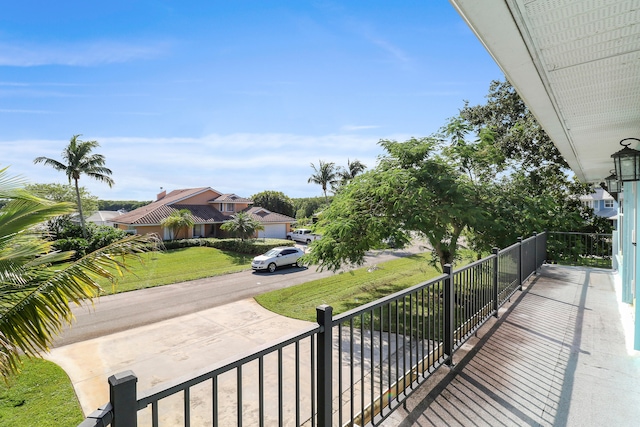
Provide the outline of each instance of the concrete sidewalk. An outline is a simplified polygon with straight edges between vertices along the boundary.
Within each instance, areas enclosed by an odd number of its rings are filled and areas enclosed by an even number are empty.
[[[273,313],[263,308],[252,299],[241,301],[94,339],[52,349],[45,357],[63,368],[70,378],[85,414],[91,413],[101,405],[109,401],[109,391],[107,379],[110,375],[131,369],[138,377],[138,390],[143,391],[159,384],[205,368],[227,359],[234,355],[244,353],[309,326],[311,323],[287,318]]]
[[[640,353],[628,350],[615,291],[612,272],[607,270],[547,265],[543,267],[541,276],[529,284],[524,293],[503,313],[498,321],[490,321],[476,337],[465,345],[466,355],[459,352],[454,355],[455,369],[442,368],[410,397],[405,409],[399,408],[382,424],[386,426],[634,426],[640,425]]]

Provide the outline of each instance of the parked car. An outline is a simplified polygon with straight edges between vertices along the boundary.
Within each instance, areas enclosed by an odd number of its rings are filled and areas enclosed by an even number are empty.
[[[287,233],[287,239],[302,243],[306,243],[308,244],[315,240],[322,238],[320,235],[315,234],[314,235],[310,229],[298,229],[291,232]]]
[[[251,265],[254,270],[259,271],[267,270],[270,272],[274,272],[279,267],[290,265],[297,266],[297,262],[300,257],[304,255],[304,253],[301,249],[293,247],[276,247],[261,255],[254,258]]]

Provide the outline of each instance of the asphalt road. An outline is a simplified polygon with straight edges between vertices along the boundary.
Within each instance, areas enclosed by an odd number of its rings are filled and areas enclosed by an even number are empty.
[[[268,291],[287,287],[340,273],[316,271],[315,267],[306,268],[291,267],[277,270],[273,273],[260,273],[248,271],[135,291],[101,297],[95,300],[93,306],[89,305],[73,308],[75,319],[72,325],[65,328],[55,340],[53,346],[58,347],[106,335],[192,313],[252,297]],[[421,246],[416,245],[403,250],[395,250],[373,253],[367,256],[365,265],[372,265],[392,259],[417,253],[425,250]]]

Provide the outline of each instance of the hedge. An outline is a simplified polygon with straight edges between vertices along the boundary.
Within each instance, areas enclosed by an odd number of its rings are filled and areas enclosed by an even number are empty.
[[[163,242],[164,247],[168,250],[173,249],[202,246],[215,248],[220,250],[231,251],[245,254],[258,255],[266,252],[274,247],[283,246],[293,246],[294,242],[288,240],[274,239],[252,239],[243,241],[239,239],[198,238],[196,239],[186,239],[167,241]]]

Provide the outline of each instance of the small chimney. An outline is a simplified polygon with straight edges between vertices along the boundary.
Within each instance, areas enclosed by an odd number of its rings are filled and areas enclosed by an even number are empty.
[[[162,199],[166,196],[166,190],[164,190],[162,191],[161,192],[157,194],[157,200],[155,201],[158,201]],[[162,186],[161,189],[162,190]]]

